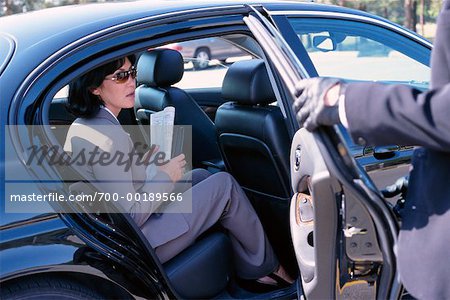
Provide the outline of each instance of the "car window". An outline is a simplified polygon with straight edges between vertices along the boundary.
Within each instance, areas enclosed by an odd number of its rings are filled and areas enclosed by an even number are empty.
[[[226,40],[218,37],[204,38],[164,45],[158,48],[169,48],[179,51],[185,60],[184,71],[183,79],[174,86],[185,89],[202,88],[220,88],[228,68],[233,62],[240,60],[247,60],[255,57]]]
[[[430,50],[412,40],[390,30],[381,27],[359,22],[328,19],[321,19],[289,18],[290,22],[309,55],[319,76],[339,77],[351,80],[363,80],[407,83],[426,88],[430,80],[430,72],[428,54]]]
[[[230,65],[236,61],[253,59],[256,57],[223,38],[214,37],[212,38],[204,38],[174,43],[173,42],[156,48],[166,48],[175,50],[181,53],[185,62],[183,78],[173,86],[184,89],[213,88],[221,88],[224,77]],[[68,94],[68,86],[64,86],[54,97],[54,99],[67,98]],[[240,37],[236,34],[235,39]]]

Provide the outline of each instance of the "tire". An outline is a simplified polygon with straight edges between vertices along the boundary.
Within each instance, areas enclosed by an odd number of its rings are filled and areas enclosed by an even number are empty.
[[[51,300],[76,300],[83,299],[81,300],[94,299],[108,299],[97,291],[89,288],[77,282],[62,278],[53,277],[45,277],[29,278],[1,287],[0,298],[3,300],[11,299],[18,300],[36,300],[40,299]]]
[[[193,63],[195,68],[198,69],[206,69],[208,66],[211,59],[211,54],[209,49],[204,47],[202,48],[197,49],[194,55],[194,59]]]

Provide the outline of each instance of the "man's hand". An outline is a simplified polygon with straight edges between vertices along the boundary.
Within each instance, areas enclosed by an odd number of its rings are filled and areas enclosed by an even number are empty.
[[[391,185],[386,187],[385,189],[381,190],[381,192],[385,198],[392,198],[398,195],[400,195],[396,203],[392,208],[393,211],[396,216],[401,219],[403,210],[405,206],[408,189],[409,179],[409,175],[408,175],[398,179],[395,183]]]
[[[388,198],[391,198],[400,194],[402,198],[406,199],[406,195],[408,190],[409,179],[409,175],[407,175],[398,179],[397,179],[395,183],[386,187],[382,190],[381,191],[384,196]]]
[[[331,126],[339,123],[338,99],[340,94],[340,90],[344,83],[337,79],[333,78],[311,78],[302,80],[296,85],[296,93],[297,99],[294,103],[293,107],[300,125],[310,131],[315,130],[318,126],[323,125]]]

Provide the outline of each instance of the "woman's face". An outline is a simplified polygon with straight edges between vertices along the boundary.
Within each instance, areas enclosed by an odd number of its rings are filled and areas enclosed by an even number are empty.
[[[130,76],[122,83],[117,82],[117,73],[130,71],[132,68],[131,62],[126,58],[124,63],[122,67],[121,67],[112,74],[107,75],[100,86],[90,91],[95,95],[99,96],[103,100],[105,107],[109,109],[116,117],[122,108],[131,108],[134,106],[135,98],[135,89],[136,85],[134,76]]]

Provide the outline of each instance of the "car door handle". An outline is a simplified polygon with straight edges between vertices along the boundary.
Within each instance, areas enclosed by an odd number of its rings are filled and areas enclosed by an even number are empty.
[[[400,150],[400,147],[397,145],[389,145],[385,146],[378,146],[373,148],[373,157],[379,160],[383,160],[393,158],[396,154],[396,152]]]

